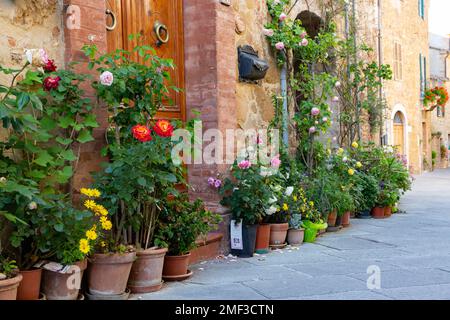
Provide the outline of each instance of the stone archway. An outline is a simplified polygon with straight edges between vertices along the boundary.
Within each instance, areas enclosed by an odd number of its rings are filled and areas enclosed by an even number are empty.
[[[403,105],[399,104],[393,107],[393,109],[391,113],[390,126],[389,144],[396,147],[400,154],[408,156],[409,154],[409,150],[408,127],[409,127],[407,115],[406,110]]]

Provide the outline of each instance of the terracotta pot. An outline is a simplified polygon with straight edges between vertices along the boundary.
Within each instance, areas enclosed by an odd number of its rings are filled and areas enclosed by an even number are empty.
[[[287,223],[281,223],[279,224],[271,224],[270,235],[270,245],[281,245],[285,243],[286,242],[287,232],[289,228],[289,224]]]
[[[302,244],[304,240],[304,229],[302,228],[300,229],[289,229],[288,232],[287,236],[287,240],[289,244],[294,246],[298,246]]]
[[[4,280],[0,280],[0,301],[3,300],[16,300],[17,296],[17,290],[19,285],[23,278],[23,277],[20,273],[13,278],[6,279]]]
[[[387,217],[391,217],[392,213],[392,207],[388,206],[387,205],[384,209],[384,216]]]
[[[187,274],[188,272],[189,260],[191,253],[184,254],[186,255],[172,256],[166,255],[164,261],[163,273],[163,277],[167,276],[170,277],[183,276]]]
[[[371,213],[373,218],[376,219],[383,219],[385,214],[385,212],[384,214],[385,208],[383,207],[376,207],[374,208],[373,208]]]
[[[43,270],[42,277],[42,291],[46,296],[48,300],[77,300],[79,293],[80,286],[84,271],[87,266],[87,262],[85,259],[84,261],[75,263],[72,268],[68,272],[64,274],[52,271],[47,270]],[[72,286],[68,286],[69,283]]]
[[[88,287],[90,295],[122,295],[126,290],[128,281],[132,266],[136,258],[136,252],[128,252],[123,254],[94,254],[90,260],[89,258],[88,281]]]
[[[128,286],[132,293],[144,293],[157,291],[161,289],[162,285],[162,273],[164,262],[164,258],[168,249],[166,248],[160,248],[156,249],[151,249],[139,251],[136,252],[137,258],[133,264],[128,282]]]
[[[345,212],[343,216],[342,217],[342,226],[345,227],[349,227],[350,225],[350,212]]]
[[[270,241],[271,229],[271,225],[269,224],[259,224],[257,228],[256,239],[255,252],[261,254],[268,253],[270,249],[269,247]]]
[[[337,213],[338,212],[334,211],[330,213],[329,213],[328,217],[328,221],[327,222],[329,227],[333,227],[336,226]]]
[[[17,295],[17,300],[37,300],[39,299],[41,279],[42,277],[42,269],[34,269],[32,270],[24,271],[20,271],[23,277],[23,279],[18,288]]]

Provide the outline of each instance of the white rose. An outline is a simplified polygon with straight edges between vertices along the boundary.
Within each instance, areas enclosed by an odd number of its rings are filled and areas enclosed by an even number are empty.
[[[265,209],[267,210],[265,211],[266,215],[272,215],[277,212],[277,207],[273,206],[272,205],[269,209]]]
[[[114,75],[109,71],[104,71],[100,76],[100,80],[101,84],[107,86],[111,86],[113,83],[114,79]]]
[[[290,196],[291,196],[294,190],[294,187],[290,186],[286,188],[285,195],[289,197]]]

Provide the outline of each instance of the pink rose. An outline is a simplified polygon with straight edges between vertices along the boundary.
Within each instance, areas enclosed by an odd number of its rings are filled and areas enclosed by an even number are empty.
[[[279,159],[279,155],[275,156],[271,161],[271,166],[274,168],[278,168],[281,164],[281,160]]]
[[[111,86],[113,84],[114,78],[113,74],[109,71],[104,71],[100,76],[100,80],[101,84],[107,86]]]
[[[283,42],[277,42],[275,46],[277,50],[282,50],[286,47],[285,46]]]
[[[301,38],[305,38],[307,36],[307,32],[305,31],[301,33],[300,36]]]
[[[327,122],[328,120],[328,118],[327,117],[323,117],[322,120],[323,122]]]
[[[301,46],[307,46],[309,42],[308,41],[308,40],[304,38],[300,43]]]
[[[49,59],[48,55],[45,50],[41,48],[40,50],[39,48],[39,52],[42,62],[42,64],[45,65],[48,63]]]
[[[314,126],[309,128],[309,132],[310,134],[314,134],[316,132],[316,128]]]
[[[285,13],[281,13],[279,17],[279,21],[281,22],[285,20],[286,20],[287,16]]]
[[[268,29],[264,28],[263,30],[263,34],[268,37],[272,37],[274,34],[274,30],[270,29]]]
[[[313,109],[312,107],[311,114],[314,116],[318,116],[320,113],[320,109],[319,109],[315,107]]]
[[[238,164],[238,167],[241,169],[247,169],[251,167],[251,162],[248,160],[244,160],[242,161]]]

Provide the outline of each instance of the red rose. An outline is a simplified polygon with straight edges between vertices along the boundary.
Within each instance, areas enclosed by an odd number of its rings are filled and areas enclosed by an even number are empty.
[[[162,137],[171,137],[173,133],[174,128],[168,120],[158,120],[153,128],[153,129],[156,133],[157,134]]]
[[[62,79],[58,76],[56,77],[48,77],[44,79],[44,83],[43,83],[45,91],[49,91],[53,89],[57,89],[59,85],[59,81]]]
[[[132,128],[132,133],[135,139],[136,139],[142,142],[147,142],[152,140],[151,133],[150,129],[146,126],[142,125],[137,125]]]
[[[45,65],[43,67],[44,71],[47,72],[53,72],[57,70],[57,68],[54,62],[54,60],[49,59]]]

